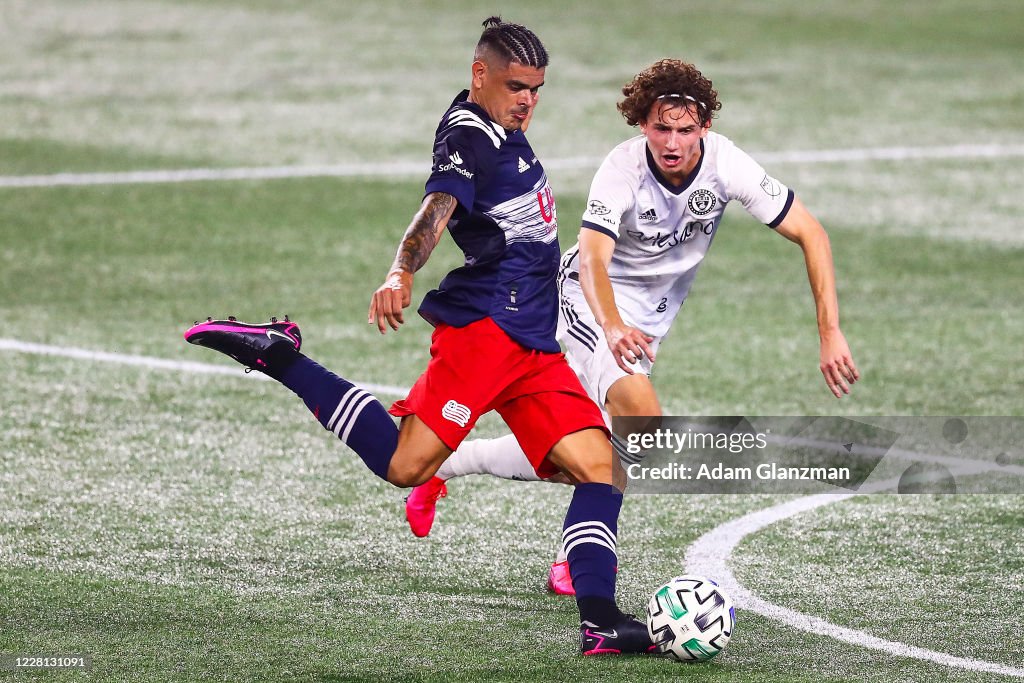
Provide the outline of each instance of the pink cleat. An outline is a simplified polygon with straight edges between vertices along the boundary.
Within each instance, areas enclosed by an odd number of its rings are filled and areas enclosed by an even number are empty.
[[[570,574],[568,561],[554,562],[550,568],[547,586],[548,590],[558,595],[564,595],[575,596],[575,591]]]
[[[414,488],[406,499],[406,516],[413,534],[418,537],[424,537],[429,535],[435,516],[436,505],[438,498],[446,497],[447,493],[445,481],[435,476],[425,483]]]

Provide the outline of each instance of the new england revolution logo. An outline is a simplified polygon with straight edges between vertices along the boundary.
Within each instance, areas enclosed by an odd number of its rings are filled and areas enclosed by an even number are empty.
[[[468,407],[453,400],[448,400],[442,409],[442,418],[453,422],[464,428],[471,418],[471,412]]]
[[[701,188],[695,191],[690,195],[687,201],[687,205],[689,209],[693,214],[701,216],[705,215],[711,212],[717,204],[717,197],[711,190]]]

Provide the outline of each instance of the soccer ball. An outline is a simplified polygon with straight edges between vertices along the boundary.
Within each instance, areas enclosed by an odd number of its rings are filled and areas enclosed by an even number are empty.
[[[730,639],[735,620],[732,599],[714,582],[701,576],[683,575],[674,578],[658,589],[650,599],[647,609],[647,624],[650,637],[660,652],[677,661],[692,662],[706,661],[719,654]]]

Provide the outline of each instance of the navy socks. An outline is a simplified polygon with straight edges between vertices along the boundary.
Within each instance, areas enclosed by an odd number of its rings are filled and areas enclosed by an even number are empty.
[[[619,621],[623,617],[615,602],[615,578],[617,562],[616,546],[617,523],[623,494],[610,484],[586,483],[577,485],[567,513],[563,529],[563,541],[582,622],[589,622],[597,627],[607,627]]]
[[[392,417],[374,396],[324,368],[304,355],[292,351],[293,359],[279,359],[270,365],[282,368],[271,375],[299,396],[325,429],[332,432],[355,452],[373,473],[386,481],[391,459],[397,447],[398,429]]]

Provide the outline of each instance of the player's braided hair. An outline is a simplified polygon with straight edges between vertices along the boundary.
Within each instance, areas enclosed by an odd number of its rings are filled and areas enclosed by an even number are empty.
[[[505,65],[511,62],[542,69],[548,65],[549,57],[544,45],[534,33],[524,26],[509,22],[502,21],[500,16],[491,16],[483,22],[484,29],[476,47],[475,58],[480,59],[485,52],[502,59]]]
[[[703,76],[693,65],[679,60],[662,59],[638,74],[621,89],[625,97],[617,106],[629,125],[634,126],[645,120],[655,101],[661,99],[671,104],[685,106],[691,104],[695,106],[701,125],[708,126],[716,112],[721,109],[717,91],[713,89],[711,81]]]

